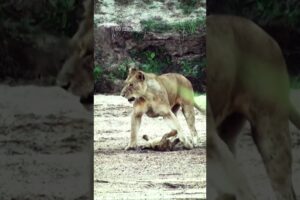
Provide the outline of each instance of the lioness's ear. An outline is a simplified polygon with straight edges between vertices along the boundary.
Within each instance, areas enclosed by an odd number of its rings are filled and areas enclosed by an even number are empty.
[[[135,62],[130,62],[128,65],[129,69],[129,73],[131,71],[137,71],[138,69],[138,68]]]
[[[132,65],[128,65],[132,67],[129,68],[129,75],[131,76],[135,74],[138,70],[137,66],[136,68],[134,64],[130,64]]]
[[[134,67],[130,67],[129,69],[129,73],[134,73],[139,70],[137,69],[139,68]]]
[[[137,79],[141,81],[144,81],[145,79],[145,78],[144,74],[140,71],[139,71],[136,76],[137,76]]]

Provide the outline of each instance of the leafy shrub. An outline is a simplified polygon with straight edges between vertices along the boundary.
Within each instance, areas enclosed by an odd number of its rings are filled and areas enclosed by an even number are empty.
[[[74,19],[74,16],[79,17],[75,15],[78,2],[75,2],[75,0],[51,0],[47,1],[21,1],[18,4],[18,10],[14,1],[9,1],[4,3],[0,3],[0,22],[3,26],[4,31],[8,32],[8,35],[14,37],[13,32],[20,34],[18,35],[36,33],[40,31],[46,31],[47,33],[60,34],[62,33],[66,35],[71,36],[76,30],[77,25]],[[29,11],[28,11],[30,7],[34,7]]]
[[[94,81],[95,80],[97,81],[100,80],[103,75],[103,69],[100,65],[96,65],[93,70]]]
[[[163,21],[153,19],[143,20],[140,22],[144,32],[156,32],[160,33],[167,32],[178,32],[184,34],[193,34],[197,33],[197,29],[198,30],[205,25],[205,19],[197,18],[198,19],[193,19],[180,22],[170,23]]]
[[[113,76],[115,77],[123,80],[126,79],[128,71],[129,65],[132,62],[128,60],[125,60],[125,61],[121,63],[116,71],[115,71]]]
[[[182,9],[184,14],[189,14],[193,12],[193,10],[196,10],[194,9],[198,7],[196,7],[199,1],[200,0],[180,0],[179,8]]]
[[[147,72],[156,73],[160,73],[161,71],[160,66],[161,68],[160,63],[160,61],[156,58],[156,54],[155,52],[147,51],[145,52],[144,53],[145,60],[144,62],[141,66],[142,70]]]
[[[71,21],[72,16],[70,15],[71,13],[75,8],[75,0],[51,0],[49,2],[50,4],[50,8],[51,12],[45,12],[43,18],[44,16],[44,19],[41,23],[41,25],[47,28],[53,28],[57,30],[61,30],[61,31],[66,33],[67,34],[71,34],[68,32],[71,27],[70,21]]]

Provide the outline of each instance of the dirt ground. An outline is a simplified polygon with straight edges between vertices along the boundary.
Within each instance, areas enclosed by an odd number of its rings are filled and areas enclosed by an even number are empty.
[[[163,199],[186,198],[205,198],[206,192],[206,155],[205,144],[206,120],[204,116],[197,112],[196,119],[196,128],[200,136],[200,142],[202,147],[191,150],[185,150],[166,152],[159,152],[147,150],[123,151],[129,141],[130,131],[130,114],[133,106],[125,99],[119,96],[114,96],[96,95],[94,98],[94,148],[95,152],[94,157],[94,184],[95,200],[106,199]],[[143,144],[142,135],[147,134],[151,138],[160,137],[169,130],[168,126],[164,123],[162,118],[149,118],[144,116],[142,120],[141,128],[138,135],[138,144]],[[178,116],[184,131],[189,134],[187,125],[181,111]]]
[[[0,85],[0,194],[1,200],[23,200],[27,199],[48,200],[79,200],[92,199],[88,196],[93,193],[92,188],[93,175],[91,171],[92,165],[92,117],[79,103],[77,98],[57,87],[38,87],[34,86],[14,87]],[[198,112],[196,118],[196,128],[200,136],[201,147],[193,150],[184,150],[168,152],[140,151],[123,151],[129,140],[131,104],[121,97],[113,96],[95,95],[94,142],[94,191],[95,199],[151,199],[206,198],[206,155],[205,144],[206,130],[205,117]],[[250,129],[247,125],[243,130],[238,143],[238,160],[246,175],[252,188],[259,199],[274,199],[268,179],[257,151],[249,134]],[[293,153],[293,183],[298,199],[300,194],[300,132],[291,124],[291,129]],[[143,143],[141,138],[142,134],[148,134],[150,138],[160,136],[169,130],[161,119],[152,119],[144,117],[139,136],[139,144]],[[300,111],[300,92],[295,90],[292,94],[292,100]],[[180,112],[179,119],[184,130],[188,132],[187,126]]]
[[[92,189],[92,175],[91,171],[92,167],[92,132],[93,122],[91,114],[82,107],[77,98],[64,91],[60,88],[54,87],[19,86],[15,87],[0,85],[0,196],[0,200],[87,200],[91,199]]]
[[[198,199],[206,199],[206,151],[205,147],[206,127],[205,117],[198,112],[196,118],[196,128],[201,138],[201,142],[203,147],[191,150],[184,150],[168,152],[160,152],[140,150],[134,151],[123,151],[129,140],[130,132],[130,114],[133,106],[127,102],[127,100],[119,96],[115,96],[95,95],[94,120],[94,194],[95,200],[106,199]],[[245,173],[250,185],[258,199],[275,199],[261,159],[250,135],[250,128],[248,123],[243,129],[237,144],[237,160]],[[294,187],[298,197],[300,194],[300,141],[300,132],[291,123],[290,130],[292,136],[293,158],[293,179]],[[151,137],[158,137],[169,130],[161,118],[153,119],[144,116],[138,138],[138,143],[143,145],[142,135],[147,134]],[[300,91],[293,91],[291,96],[294,104],[300,111]],[[179,113],[179,119],[184,130],[188,132],[187,126],[181,113]],[[212,188],[213,197],[215,196],[215,192]]]

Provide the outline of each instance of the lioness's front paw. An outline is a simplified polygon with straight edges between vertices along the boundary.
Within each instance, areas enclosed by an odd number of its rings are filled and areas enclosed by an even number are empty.
[[[184,143],[184,147],[187,149],[192,149],[194,147],[192,143],[190,141],[186,141],[186,143]]]
[[[198,141],[198,137],[196,136],[194,136],[193,139],[193,146],[195,147],[199,147],[200,146]]]
[[[182,142],[182,143],[185,148],[188,149],[192,149],[193,147],[193,145],[191,141],[187,139],[189,138],[186,137],[182,137],[178,139]]]
[[[137,149],[137,144],[130,144],[124,149],[127,150],[133,150]]]

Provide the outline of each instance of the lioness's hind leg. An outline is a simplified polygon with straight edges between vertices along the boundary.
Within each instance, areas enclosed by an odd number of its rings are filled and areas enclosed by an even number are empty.
[[[241,129],[245,123],[246,119],[245,118],[242,114],[237,113],[233,113],[224,120],[218,128],[218,131],[222,140],[226,143],[233,154],[235,154],[235,146],[237,137]]]
[[[173,131],[177,131],[177,135],[179,139],[183,144],[185,148],[190,149],[194,148],[193,147],[193,146],[190,142],[187,136],[183,132],[181,127],[177,118],[172,111],[168,112],[164,117],[164,118],[172,130]]]
[[[190,105],[183,105],[182,107],[182,111],[185,118],[187,122],[188,127],[192,136],[194,146],[198,146],[198,134],[195,127],[195,117],[194,106]]]
[[[176,115],[174,116],[177,116],[177,113],[180,107],[180,106],[181,105],[177,104],[175,105],[171,108],[172,112]]]
[[[207,124],[207,164],[208,168],[207,175],[207,183],[208,187],[213,186],[217,189],[218,195],[217,200],[252,200],[256,199],[251,190],[248,184],[246,179],[244,178],[244,174],[240,169],[233,155],[224,141],[219,137],[219,133],[217,131],[216,126],[211,109],[209,102],[208,101]],[[207,197],[209,200],[211,195],[208,189]]]
[[[262,157],[264,163],[276,196],[278,200],[296,200],[295,193],[292,186],[292,160],[290,138],[288,125],[287,116],[283,117],[278,114],[273,113],[268,115],[257,116],[251,125],[254,140]]]

